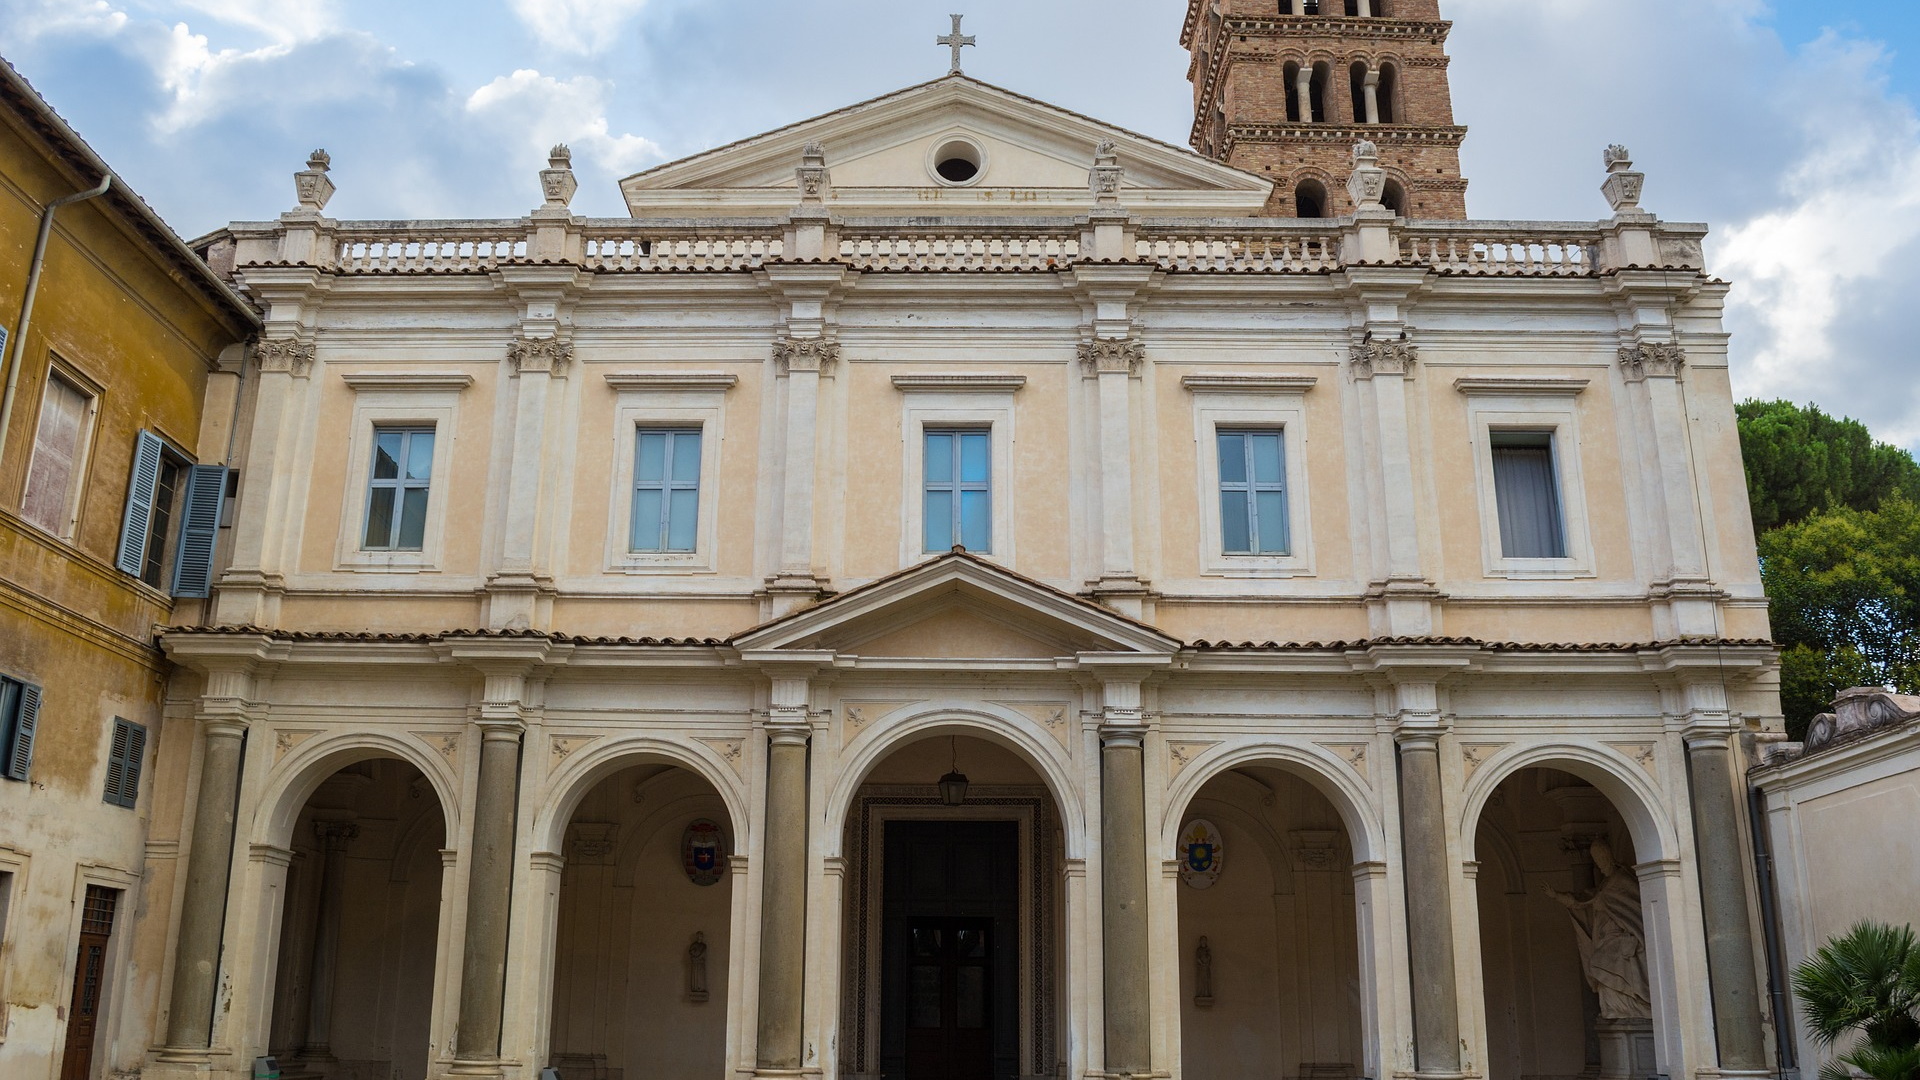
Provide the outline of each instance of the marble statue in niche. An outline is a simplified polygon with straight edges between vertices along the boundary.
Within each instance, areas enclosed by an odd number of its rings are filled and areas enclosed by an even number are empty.
[[[1585,977],[1598,997],[1602,1020],[1648,1020],[1652,1015],[1645,957],[1645,937],[1639,880],[1630,868],[1619,866],[1606,839],[1596,839],[1588,850],[1599,876],[1599,883],[1592,891],[1578,896],[1550,888],[1545,893],[1570,911],[1573,920]]]
[[[1195,952],[1195,988],[1194,1003],[1201,1007],[1210,1007],[1213,1003],[1213,966],[1212,955],[1208,938],[1204,935],[1199,938]]]
[[[696,932],[687,951],[688,967],[688,1000],[697,1003],[705,1002],[709,999],[707,964],[708,946],[705,941],[703,932]]]

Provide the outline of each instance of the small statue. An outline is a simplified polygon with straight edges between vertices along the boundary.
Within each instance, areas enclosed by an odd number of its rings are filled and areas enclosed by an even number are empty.
[[[1213,1003],[1213,987],[1212,956],[1209,941],[1206,936],[1200,936],[1195,952],[1195,988],[1194,1003],[1201,1007],[1210,1007]]]
[[[1643,915],[1639,880],[1629,869],[1618,865],[1605,839],[1595,839],[1588,850],[1601,879],[1596,888],[1580,897],[1547,887],[1544,893],[1568,909],[1574,922],[1585,977],[1599,999],[1600,1017],[1612,1020],[1649,1020],[1652,1014],[1645,956]]]
[[[688,999],[696,1004],[705,1002],[709,999],[707,969],[707,957],[708,947],[704,940],[704,932],[696,932],[688,949]]]

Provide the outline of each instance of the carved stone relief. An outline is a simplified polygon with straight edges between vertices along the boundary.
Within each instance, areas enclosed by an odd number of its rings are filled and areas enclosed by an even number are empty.
[[[1394,342],[1370,341],[1351,347],[1350,364],[1356,378],[1369,379],[1377,375],[1406,375],[1418,360],[1417,346],[1403,340]]]
[[[251,353],[261,373],[289,374],[295,377],[307,377],[315,357],[315,346],[290,338],[259,338],[252,343]]]
[[[1678,377],[1685,363],[1686,355],[1683,347],[1673,344],[1643,343],[1635,345],[1622,346],[1618,353],[1624,374],[1628,382],[1639,382],[1649,377]]]
[[[781,374],[790,374],[796,372],[823,372],[831,367],[839,357],[840,348],[839,343],[820,338],[798,338],[788,337],[777,340],[773,347],[773,357]]]
[[[507,357],[516,375],[532,373],[543,373],[556,374],[564,371],[573,356],[572,344],[552,338],[518,338],[508,344]]]
[[[1144,345],[1136,339],[1110,339],[1104,338],[1082,343],[1079,347],[1078,356],[1084,370],[1090,376],[1113,373],[1132,375],[1137,373],[1144,358]]]

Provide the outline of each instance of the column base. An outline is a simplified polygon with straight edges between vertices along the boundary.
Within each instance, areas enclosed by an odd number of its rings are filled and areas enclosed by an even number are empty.
[[[1603,1080],[1628,1080],[1651,1076],[1658,1072],[1653,1026],[1651,1019],[1599,1019],[1595,1025],[1602,1063],[1598,1075]]]
[[[455,1059],[448,1067],[443,1075],[453,1077],[487,1078],[487,1080],[504,1080],[505,1073],[500,1060],[494,1059],[471,1060],[465,1059]]]

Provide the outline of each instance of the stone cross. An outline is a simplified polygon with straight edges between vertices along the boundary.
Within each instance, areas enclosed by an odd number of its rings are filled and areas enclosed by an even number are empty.
[[[954,75],[962,74],[961,48],[976,45],[976,38],[971,35],[962,35],[961,30],[963,15],[952,14],[952,33],[937,38],[936,43],[950,48],[952,55],[949,74]]]

